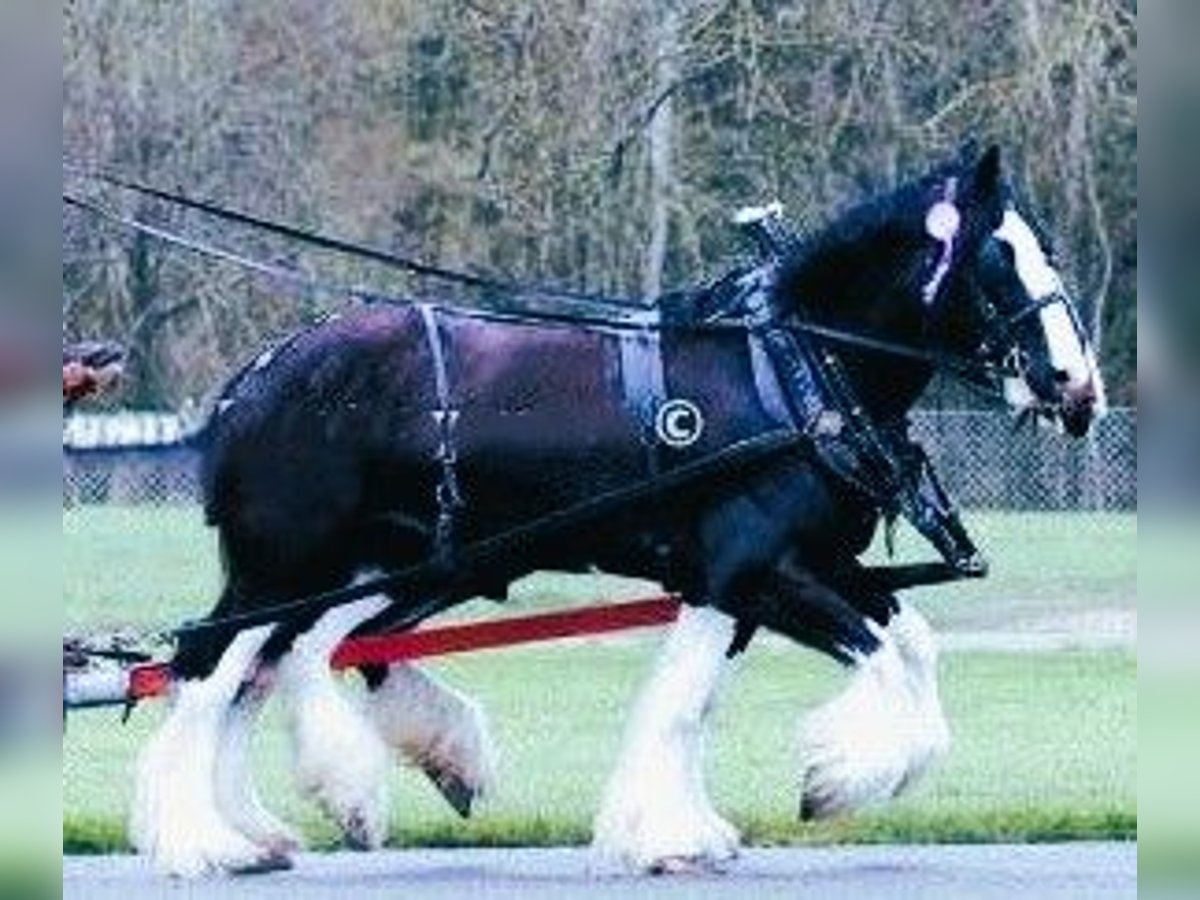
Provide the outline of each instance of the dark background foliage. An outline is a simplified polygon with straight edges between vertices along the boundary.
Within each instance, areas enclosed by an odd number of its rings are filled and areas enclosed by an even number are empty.
[[[284,220],[345,235],[445,264],[598,291],[644,296],[716,275],[744,249],[727,222],[733,208],[778,196],[793,219],[814,228],[846,205],[925,169],[955,151],[965,136],[1002,143],[1025,194],[1059,240],[1058,253],[1096,336],[1116,400],[1132,400],[1136,349],[1136,4],[1127,0],[669,0],[532,0],[520,4],[474,0],[256,0],[75,0],[64,7],[63,154]],[[175,252],[70,211],[64,213],[64,316],[68,334],[114,337],[131,345],[136,372],[123,402],[168,407],[202,399],[236,363],[265,341],[339,303],[339,297],[297,296],[230,266]],[[322,256],[108,191],[64,175],[70,187],[122,210],[258,255],[397,293],[435,290],[355,261]]]

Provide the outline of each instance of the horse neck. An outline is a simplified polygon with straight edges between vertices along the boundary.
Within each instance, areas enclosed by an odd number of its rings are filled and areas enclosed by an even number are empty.
[[[819,263],[794,272],[786,284],[787,296],[797,298],[805,313],[821,324],[914,347],[926,347],[919,285],[908,278],[897,279],[894,273],[909,266],[904,259],[885,252],[872,254],[868,251],[823,265]],[[929,364],[898,356],[840,345],[830,345],[840,359],[862,405],[876,420],[890,420],[906,415],[931,380],[934,371]]]
[[[860,354],[854,353],[843,356],[846,371],[863,406],[877,421],[893,421],[906,415],[929,384],[933,374],[931,366],[910,360],[884,357],[879,353]]]

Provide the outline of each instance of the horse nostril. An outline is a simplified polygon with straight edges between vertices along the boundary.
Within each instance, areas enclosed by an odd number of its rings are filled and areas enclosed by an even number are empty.
[[[1073,405],[1077,407],[1089,407],[1093,405],[1097,398],[1096,390],[1093,382],[1090,379],[1079,387],[1072,388],[1068,388],[1065,392],[1066,399]]]
[[[1053,375],[1055,382],[1059,384],[1067,384],[1070,380],[1070,374],[1065,370],[1056,368]]]

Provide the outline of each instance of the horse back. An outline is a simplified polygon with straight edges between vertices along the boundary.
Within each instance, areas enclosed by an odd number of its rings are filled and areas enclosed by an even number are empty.
[[[301,332],[256,359],[224,390],[216,409],[204,461],[206,511],[234,562],[265,574],[316,566],[355,569],[354,548],[365,541],[363,524],[401,518],[422,535],[429,551],[435,524],[450,500],[456,541],[479,540],[606,494],[618,492],[776,426],[758,401],[745,335],[665,331],[659,340],[663,401],[685,399],[700,409],[703,423],[688,446],[668,446],[655,431],[653,411],[631,406],[623,367],[622,331],[548,323],[513,323],[447,310],[424,316],[419,308],[379,307],[355,312]]]

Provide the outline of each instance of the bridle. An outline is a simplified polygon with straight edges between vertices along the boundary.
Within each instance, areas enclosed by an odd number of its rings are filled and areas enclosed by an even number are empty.
[[[1081,345],[1087,346],[1087,335],[1074,304],[1064,291],[1055,291],[1040,298],[1005,316],[1001,315],[983,291],[979,291],[983,314],[983,338],[977,351],[980,358],[999,362],[998,373],[1006,377],[1024,378],[1028,365],[1028,356],[1021,348],[1016,332],[1025,321],[1052,306],[1061,304]]]
[[[984,334],[976,352],[983,359],[1005,359],[1020,351],[1016,337],[1017,328],[1026,320],[1052,305],[1062,303],[1067,311],[1068,315],[1078,331],[1078,318],[1073,305],[1065,295],[1054,293],[1041,298],[1006,316],[1002,316],[987,298],[982,300],[984,321],[983,330]],[[1005,374],[1020,374],[1009,372]]]

